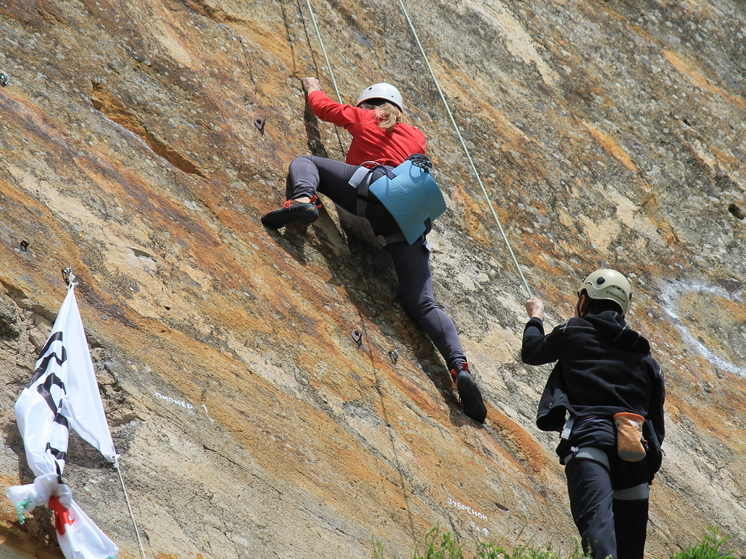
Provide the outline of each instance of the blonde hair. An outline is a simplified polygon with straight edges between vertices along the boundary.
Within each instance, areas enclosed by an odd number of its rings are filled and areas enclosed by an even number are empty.
[[[374,108],[378,127],[386,131],[388,131],[394,128],[396,124],[402,121],[402,112],[393,104],[386,102]]]

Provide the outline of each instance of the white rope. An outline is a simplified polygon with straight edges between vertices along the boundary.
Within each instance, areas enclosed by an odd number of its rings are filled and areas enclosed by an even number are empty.
[[[339,103],[343,103],[339,89],[337,85],[333,70],[326,51],[324,42],[321,35],[310,0],[306,0],[306,4],[317,36],[329,75]],[[344,159],[345,151],[337,126],[334,129],[338,142],[340,151]]]
[[[306,2],[311,18],[313,25],[319,41],[324,59],[339,103],[343,103],[335,78],[325,47],[322,37],[320,33],[312,6],[310,0],[306,0]]]
[[[398,0],[400,6],[428,69],[448,115],[478,183],[484,196],[485,200],[494,219],[529,298],[533,296],[531,290],[513,250],[506,233],[490,199],[489,195],[478,171],[468,148],[453,115],[448,102],[441,88],[417,33],[406,8],[402,0]],[[325,47],[310,0],[305,0],[324,58],[339,103],[343,103]]]
[[[406,20],[410,28],[432,78],[445,107],[451,122],[462,146],[478,183],[482,191],[488,206],[497,225],[525,288],[530,299],[533,295],[531,290],[515,255],[499,218],[495,210],[466,144],[452,113],[448,102],[440,86],[437,78],[430,64],[427,56],[405,6],[402,0],[398,0]]]
[[[114,467],[117,471],[126,502],[135,532],[140,552],[141,558],[146,559],[142,541],[140,537],[139,532],[132,509],[119,464],[118,459],[115,459],[114,463]]]
[[[335,90],[339,104],[343,103],[340,93],[335,80],[333,71],[327,55],[323,40],[317,25],[313,9],[311,5],[310,0],[306,0],[306,2],[321,48],[333,86]],[[399,474],[403,496],[406,503],[409,502],[405,485],[405,480],[393,437],[390,428],[388,432],[391,443],[396,464],[396,468]],[[368,346],[368,355],[375,382],[375,386],[379,396],[384,413],[386,415],[386,408],[383,393],[380,386],[380,382],[373,356],[372,349]],[[412,537],[416,539],[414,532],[414,525],[409,506],[406,506],[407,510],[409,514],[410,528],[412,532]],[[361,312],[360,316],[363,334],[367,337],[364,318]],[[341,147],[341,140],[337,132],[337,136],[340,141],[340,149]],[[389,424],[387,420],[386,424]]]

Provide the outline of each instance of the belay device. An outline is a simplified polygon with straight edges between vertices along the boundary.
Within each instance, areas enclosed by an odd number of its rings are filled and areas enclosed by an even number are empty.
[[[412,156],[390,172],[392,176],[385,174],[370,185],[369,189],[393,216],[400,228],[408,244],[412,244],[428,230],[430,222],[437,218],[447,209],[444,197],[430,172],[430,161],[426,156],[417,154]]]

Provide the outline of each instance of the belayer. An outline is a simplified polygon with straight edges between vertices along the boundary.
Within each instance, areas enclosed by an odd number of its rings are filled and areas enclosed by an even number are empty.
[[[651,356],[649,343],[642,335],[628,327],[624,319],[632,295],[629,281],[616,270],[604,269],[591,273],[579,287],[574,317],[545,336],[543,324],[543,304],[538,298],[530,298],[525,305],[530,318],[524,329],[522,348],[523,363],[537,365],[558,361],[549,377],[539,404],[536,424],[541,430],[562,432],[557,454],[565,467],[572,516],[581,536],[584,551],[596,559],[643,559],[648,517],[649,486],[661,464],[664,433],[664,380],[659,366]]]
[[[323,92],[317,78],[307,77],[301,80],[309,105],[316,117],[346,129],[353,136],[345,162],[310,155],[298,157],[291,162],[287,179],[287,200],[282,207],[263,216],[261,220],[267,228],[278,229],[293,221],[312,223],[319,217],[318,194],[323,194],[345,210],[368,220],[375,234],[385,238],[387,251],[393,261],[405,307],[417,324],[423,328],[444,358],[455,382],[465,415],[480,423],[486,419],[486,408],[479,390],[471,375],[454,323],[435,300],[426,237],[432,221],[446,209],[443,198],[430,173],[430,160],[425,156],[426,138],[418,128],[402,122],[403,104],[400,92],[392,84],[380,83],[369,86],[360,95],[355,106],[336,103]]]

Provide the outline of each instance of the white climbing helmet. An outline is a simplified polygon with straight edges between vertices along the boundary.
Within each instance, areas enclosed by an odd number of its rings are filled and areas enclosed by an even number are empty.
[[[585,290],[591,299],[602,300],[609,300],[618,304],[622,310],[622,314],[626,314],[632,295],[630,284],[626,277],[617,271],[610,269],[601,269],[590,274],[581,284],[578,293]]]
[[[371,85],[362,91],[355,105],[359,106],[364,102],[371,99],[381,99],[390,102],[398,107],[403,113],[404,109],[404,106],[400,92],[396,87],[388,83],[376,83],[378,84]]]

